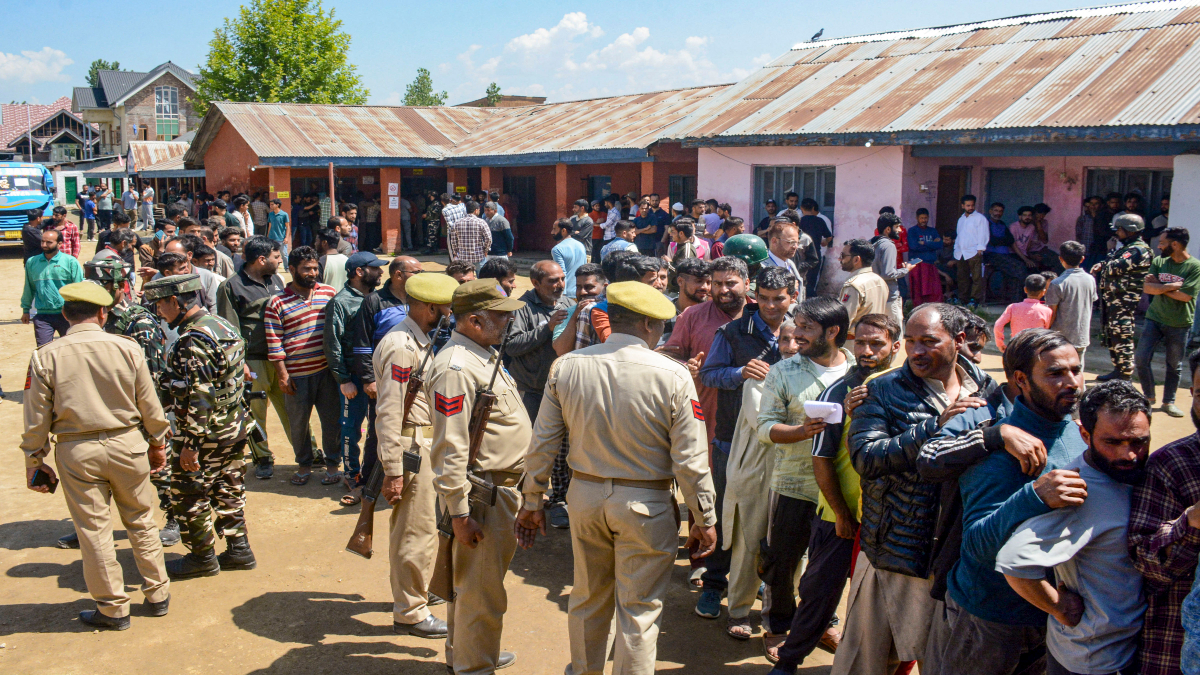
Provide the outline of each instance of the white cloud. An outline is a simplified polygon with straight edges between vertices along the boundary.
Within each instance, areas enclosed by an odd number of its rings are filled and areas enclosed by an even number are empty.
[[[382,100],[383,105],[397,106],[402,105],[403,98],[400,92],[396,91],[392,91],[387,97]]]
[[[30,84],[41,82],[67,82],[71,78],[62,72],[65,67],[75,63],[63,51],[46,46],[40,51],[22,51],[20,55],[0,52],[0,80],[14,80],[18,82]]]
[[[490,82],[497,81],[504,93],[547,97],[554,101],[710,84],[741,79],[769,61],[768,53],[755,58],[748,64],[717,66],[709,55],[716,43],[712,36],[694,35],[681,39],[665,31],[653,33],[649,27],[638,27],[606,40],[603,28],[590,20],[584,12],[565,13],[555,26],[539,28],[495,45],[471,44],[452,61],[438,66],[438,82],[449,89],[452,102],[478,98]]]

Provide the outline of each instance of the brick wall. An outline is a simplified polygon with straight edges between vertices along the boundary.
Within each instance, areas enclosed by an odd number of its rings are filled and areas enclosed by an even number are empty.
[[[127,133],[131,125],[146,126],[148,130],[148,140],[156,140],[155,95],[155,86],[173,86],[178,89],[179,99],[179,133],[182,134],[199,126],[201,118],[196,112],[188,99],[195,95],[192,88],[169,72],[167,72],[128,98],[124,104],[123,131]]]

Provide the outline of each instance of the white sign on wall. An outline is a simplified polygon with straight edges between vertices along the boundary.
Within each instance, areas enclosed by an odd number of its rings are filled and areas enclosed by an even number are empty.
[[[399,208],[399,196],[389,196],[389,203],[388,208],[394,210]]]
[[[388,195],[399,195],[399,184],[394,182],[388,184]]]

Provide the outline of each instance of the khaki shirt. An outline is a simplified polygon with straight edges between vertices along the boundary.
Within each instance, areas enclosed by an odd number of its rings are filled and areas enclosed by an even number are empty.
[[[977,384],[961,365],[956,364],[955,368],[960,384],[958,396],[954,402],[950,400],[943,383],[939,380],[932,378],[921,378],[927,390],[933,395],[936,409],[939,414],[943,412],[953,403],[964,398],[978,394],[979,388]]]
[[[90,323],[73,325],[65,336],[33,351],[24,399],[24,432],[21,443],[28,467],[40,466],[50,448],[48,436],[124,430],[141,424],[156,445],[163,445],[169,428],[141,347],[133,338],[105,333],[100,326]]]
[[[839,299],[849,314],[849,334],[853,335],[858,321],[865,315],[875,313],[886,314],[889,291],[886,282],[869,267],[859,269],[844,282]]]
[[[466,477],[469,449],[469,425],[477,387],[486,387],[491,379],[497,355],[494,349],[482,347],[456,331],[434,359],[430,374],[429,389],[433,397],[433,439],[431,454],[435,488],[444,500],[450,515],[456,517],[469,514],[468,497],[470,485]],[[498,471],[517,473],[522,472],[524,455],[532,435],[530,420],[514,381],[502,367],[494,382],[493,391],[497,398],[486,427],[474,469],[481,472]]]
[[[378,456],[387,477],[403,476],[402,456],[404,451],[412,445],[412,438],[402,437],[403,405],[411,379],[419,373],[422,381],[428,383],[433,361],[429,361],[424,372],[420,372],[420,366],[430,345],[430,339],[410,317],[384,335],[374,352],[373,366],[377,388],[376,411],[376,430],[378,438]],[[430,425],[430,409],[427,393],[424,389],[415,397],[406,427],[421,427]]]
[[[626,334],[613,333],[606,342],[561,356],[551,367],[535,430],[535,435],[525,460],[527,473],[523,487],[525,508],[539,509],[563,435],[569,435],[568,463],[573,470],[604,478],[643,480],[676,479],[691,511],[701,515],[702,526],[716,525],[715,494],[708,462],[707,432],[693,380],[685,366],[648,348],[642,340]]]

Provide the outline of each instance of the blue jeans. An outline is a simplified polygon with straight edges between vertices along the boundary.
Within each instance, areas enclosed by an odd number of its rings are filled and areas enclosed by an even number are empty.
[[[1200,675],[1200,582],[1200,573],[1195,578],[1192,589],[1185,599],[1182,604],[1182,624],[1185,630],[1185,634],[1181,657],[1181,668],[1184,675]]]
[[[726,486],[726,474],[731,444],[726,442],[714,441],[711,447],[712,469],[711,473],[716,493],[717,535],[716,549],[705,560],[706,571],[702,576],[704,590],[726,591],[728,586],[728,575],[731,564],[732,549],[723,549],[722,525],[723,503]]]
[[[1146,396],[1152,400],[1156,400],[1154,376],[1151,367],[1151,361],[1155,350],[1160,342],[1165,342],[1166,356],[1166,370],[1162,401],[1163,405],[1174,403],[1180,379],[1181,362],[1183,357],[1190,327],[1176,327],[1166,326],[1147,318],[1144,323],[1142,335],[1135,353],[1135,363],[1138,379]]]
[[[347,399],[339,390],[339,397],[341,405],[341,412],[339,421],[341,438],[341,450],[344,472],[349,476],[358,475],[360,468],[359,456],[360,452],[359,441],[362,435],[362,425],[367,413],[368,398],[364,392],[361,382],[355,377],[351,380],[357,389],[357,395],[352,399]]]

